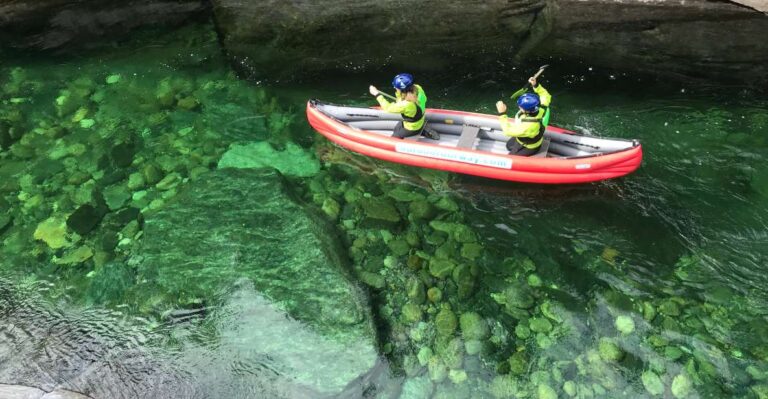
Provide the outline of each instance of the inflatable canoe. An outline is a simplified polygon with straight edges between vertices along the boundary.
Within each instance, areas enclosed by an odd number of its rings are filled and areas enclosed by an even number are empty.
[[[641,144],[636,140],[605,138],[579,135],[574,132],[550,126],[546,129],[544,141],[538,154],[528,157],[509,155],[506,146],[508,138],[502,134],[497,116],[450,110],[426,109],[427,127],[440,134],[440,140],[434,140],[421,136],[399,139],[390,137],[401,116],[372,108],[343,106],[324,103],[317,100],[309,100],[306,110],[308,121],[313,128],[333,142],[352,151],[368,156],[396,163],[511,181],[553,184],[581,183],[598,181],[627,175],[638,168],[642,159]]]

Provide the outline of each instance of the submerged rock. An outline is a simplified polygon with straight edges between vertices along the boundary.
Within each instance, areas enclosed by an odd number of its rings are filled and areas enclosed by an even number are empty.
[[[641,379],[644,386],[648,393],[654,396],[662,395],[664,391],[664,386],[659,376],[652,371],[647,370],[642,373]]]
[[[34,238],[45,242],[51,249],[57,249],[69,245],[67,234],[66,220],[59,217],[51,217],[38,225],[34,233]]]
[[[624,353],[618,345],[612,340],[608,338],[600,338],[599,343],[599,355],[603,360],[611,362],[615,362],[619,361],[624,358]]]
[[[323,219],[307,211],[294,198],[282,176],[273,169],[237,169],[227,168],[205,174],[184,189],[162,209],[145,220],[143,245],[139,252],[139,279],[148,281],[147,291],[156,290],[167,295],[182,295],[186,297],[209,297],[214,290],[223,289],[237,281],[244,279],[252,282],[255,289],[328,343],[343,344],[327,363],[296,363],[296,369],[285,369],[290,376],[304,380],[316,390],[330,394],[340,392],[348,382],[367,373],[375,364],[377,357],[374,329],[367,299],[361,289],[350,280],[341,253],[333,240],[335,233]],[[278,341],[287,346],[296,345],[290,334],[280,336],[261,335],[259,339]],[[323,377],[330,367],[339,374],[332,379]],[[253,338],[259,334],[246,330]],[[266,345],[262,341],[251,345]]]
[[[310,177],[316,175],[320,169],[320,164],[316,157],[297,145],[290,142],[286,144],[284,150],[277,150],[269,142],[256,142],[241,145],[237,144],[231,145],[229,149],[222,157],[218,164],[218,168],[254,168],[273,167],[285,175],[299,177]]]

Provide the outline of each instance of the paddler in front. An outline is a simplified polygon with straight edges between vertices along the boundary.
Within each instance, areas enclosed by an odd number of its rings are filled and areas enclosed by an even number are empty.
[[[541,146],[549,119],[549,107],[551,100],[551,96],[547,90],[537,82],[536,75],[528,80],[535,93],[525,93],[516,98],[519,110],[512,120],[506,116],[507,106],[503,101],[498,101],[496,105],[503,133],[510,138],[506,146],[511,155],[531,156],[537,153]]]
[[[373,84],[369,88],[369,92],[375,97],[382,109],[387,112],[401,114],[403,121],[398,122],[394,129],[392,137],[403,139],[403,138],[421,134],[433,140],[439,140],[439,136],[426,127],[426,105],[427,97],[422,87],[414,82],[413,75],[406,73],[402,73],[395,76],[392,82],[392,86],[396,91],[396,96],[393,98],[394,102],[390,102],[385,98],[386,94],[381,92]]]

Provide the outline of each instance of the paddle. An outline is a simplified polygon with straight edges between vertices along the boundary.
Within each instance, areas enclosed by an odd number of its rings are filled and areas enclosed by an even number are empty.
[[[384,92],[380,91],[377,93],[380,95],[382,95],[392,100],[397,101],[397,98]]]
[[[514,93],[509,97],[514,100],[526,92],[530,86],[530,82],[528,82],[525,86]],[[538,78],[544,71],[548,66],[548,64],[546,64],[541,66],[537,72],[533,76],[533,78]]]

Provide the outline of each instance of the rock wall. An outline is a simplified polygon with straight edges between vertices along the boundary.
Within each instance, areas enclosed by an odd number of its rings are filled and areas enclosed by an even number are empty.
[[[583,61],[593,65],[668,74],[742,81],[765,80],[768,69],[768,42],[763,39],[768,23],[763,1],[715,2],[704,0],[532,0],[451,1],[429,0],[416,3],[387,2],[364,0],[353,3],[343,0],[319,2],[301,1],[285,2],[273,0],[257,2],[237,0],[212,0],[215,16],[224,46],[243,73],[260,77],[285,77],[332,69],[357,70],[385,65],[424,71],[463,68],[470,70],[514,57],[518,60],[536,57],[554,57],[566,62]]]
[[[114,37],[127,33],[138,27],[155,24],[163,24],[170,25],[182,23],[191,17],[202,13],[207,9],[203,0],[133,0],[129,1],[59,0],[0,0],[0,47],[51,49],[71,44],[93,43],[98,39]]]

